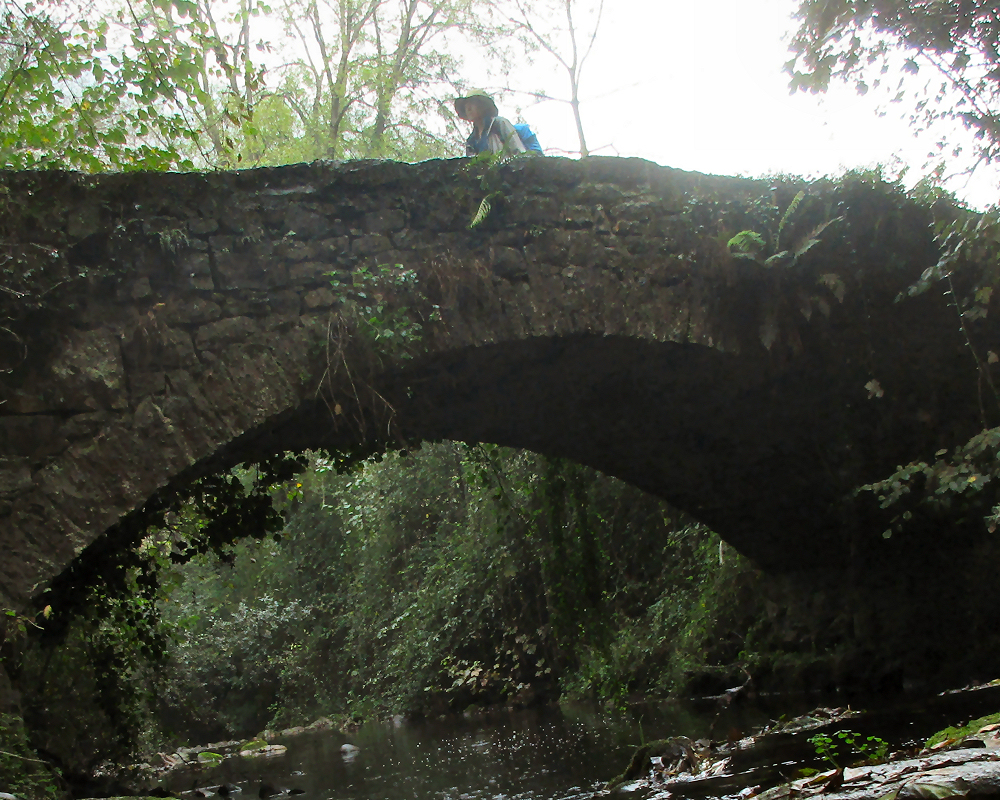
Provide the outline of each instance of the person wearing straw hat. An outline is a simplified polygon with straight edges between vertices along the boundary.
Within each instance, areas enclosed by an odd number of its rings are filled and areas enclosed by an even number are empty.
[[[473,123],[473,130],[466,142],[466,156],[472,156],[485,152],[500,153],[506,155],[515,155],[529,150],[541,152],[541,148],[537,143],[537,139],[528,131],[534,142],[532,147],[526,147],[517,128],[505,118],[499,116],[498,109],[492,97],[483,93],[476,93],[465,97],[459,97],[454,100],[455,111],[460,118]]]

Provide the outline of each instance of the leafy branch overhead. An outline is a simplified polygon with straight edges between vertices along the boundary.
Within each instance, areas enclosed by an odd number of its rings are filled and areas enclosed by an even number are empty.
[[[998,501],[997,480],[1000,476],[1000,427],[982,431],[950,453],[946,448],[936,452],[934,462],[916,461],[898,468],[894,473],[883,480],[861,486],[857,491],[875,494],[882,509],[898,508],[883,536],[888,539],[894,534],[905,530],[919,511],[931,514],[957,508],[980,515],[991,533],[1000,525],[1000,505]]]
[[[921,460],[902,465],[885,479],[862,486],[858,491],[875,494],[882,509],[897,509],[883,535],[886,539],[913,526],[919,513],[932,516],[958,508],[964,516],[980,516],[991,533],[1000,523],[1000,431],[991,424],[1000,412],[1000,396],[994,374],[1000,361],[1000,347],[982,336],[980,328],[989,313],[1000,279],[1000,213],[994,210],[982,215],[970,214],[941,226],[936,238],[941,252],[936,263],[926,269],[917,281],[896,297],[898,303],[926,293],[938,285],[954,310],[956,322],[969,357],[969,368],[975,375],[982,430],[951,452],[944,448],[935,452],[933,461]]]
[[[0,15],[0,37],[10,45],[0,50],[0,161],[9,168],[22,169],[42,167],[72,168],[86,171],[193,168],[195,159],[211,161],[201,142],[206,120],[201,111],[213,105],[216,84],[224,88],[238,77],[249,85],[260,79],[244,50],[228,46],[198,3],[127,0],[117,11],[98,18],[55,0],[40,0],[28,5],[9,4]],[[226,115],[234,120],[240,112],[229,100]],[[219,147],[224,149],[224,134],[220,132]]]
[[[839,0],[801,0],[795,16],[800,24],[791,41],[792,58],[785,66],[792,90],[825,91],[834,79],[854,85],[860,95],[880,89],[888,102],[908,107],[910,124],[920,131],[943,121],[958,121],[974,133],[979,159],[988,162],[1000,157],[1000,122],[996,110],[1000,104],[1000,20],[994,2],[900,2],[889,0],[850,3]],[[957,154],[962,146],[952,142],[950,154]],[[937,145],[943,151],[948,145],[943,137]]]

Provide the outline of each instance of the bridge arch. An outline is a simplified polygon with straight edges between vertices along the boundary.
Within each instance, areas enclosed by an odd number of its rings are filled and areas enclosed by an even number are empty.
[[[16,269],[35,275],[24,306],[10,311],[0,411],[3,463],[0,473],[0,603],[21,606],[97,537],[172,482],[277,452],[319,447],[377,450],[424,438],[492,442],[572,458],[656,493],[714,527],[731,544],[766,567],[778,569],[847,558],[853,518],[840,507],[851,487],[975,429],[975,374],[955,365],[962,346],[946,303],[930,296],[905,307],[891,301],[923,269],[932,250],[927,213],[911,205],[893,209],[892,225],[876,225],[869,210],[825,188],[816,208],[840,205],[851,235],[819,243],[804,262],[782,271],[730,255],[725,242],[752,219],[751,209],[775,202],[762,182],[700,176],[629,159],[532,160],[494,167],[457,160],[408,165],[389,162],[321,163],[234,173],[100,176],[12,173],[2,177],[9,203],[4,233]],[[481,225],[469,227],[485,196],[493,203]]]

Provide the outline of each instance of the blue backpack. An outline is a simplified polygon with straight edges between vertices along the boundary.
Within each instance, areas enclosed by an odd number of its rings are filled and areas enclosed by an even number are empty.
[[[537,138],[536,134],[532,131],[527,123],[518,123],[513,126],[526,149],[529,151],[544,152]]]

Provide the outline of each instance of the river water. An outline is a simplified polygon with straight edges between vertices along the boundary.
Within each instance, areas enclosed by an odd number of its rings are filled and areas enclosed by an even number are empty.
[[[746,731],[769,720],[769,710],[758,706],[719,717],[713,704],[671,704],[636,707],[623,711],[588,705],[561,705],[521,711],[494,710],[489,713],[412,722],[400,720],[368,723],[354,733],[320,732],[275,740],[288,746],[287,754],[274,758],[231,758],[209,773],[173,775],[168,785],[184,797],[193,797],[192,788],[232,782],[242,790],[239,800],[257,800],[262,785],[303,791],[301,800],[574,800],[603,794],[603,785],[627,766],[634,748],[643,742],[674,735],[727,737],[733,730]],[[343,744],[355,745],[358,751],[343,753]]]
[[[816,699],[783,698],[720,710],[715,704],[702,702],[633,706],[624,711],[585,705],[560,705],[522,711],[493,710],[489,713],[413,722],[398,720],[369,723],[350,735],[332,731],[302,734],[276,741],[288,745],[286,754],[271,758],[229,758],[208,773],[172,773],[167,785],[187,800],[195,800],[194,788],[230,783],[240,788],[232,800],[259,800],[262,785],[293,791],[304,800],[577,800],[603,795],[605,782],[624,771],[636,746],[645,741],[677,735],[718,740],[737,738],[780,716],[792,717],[818,705]],[[884,708],[844,725],[865,734],[875,732],[896,746],[921,741],[941,727],[1000,709],[1000,691],[985,690],[970,697],[926,699],[914,704]],[[789,773],[812,753],[806,734],[785,738],[767,757]],[[652,800],[667,794],[644,786],[629,793],[630,800]],[[736,794],[739,785],[717,795]],[[344,753],[343,744],[359,749]]]

